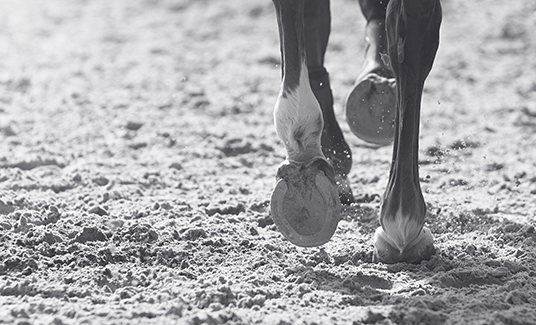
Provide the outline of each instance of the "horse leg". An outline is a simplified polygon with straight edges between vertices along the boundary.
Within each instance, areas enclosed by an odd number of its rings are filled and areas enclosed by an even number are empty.
[[[439,43],[439,33],[442,14],[439,0],[391,0],[387,8],[386,26],[388,39],[388,51],[392,70],[397,83],[395,135],[392,161],[388,183],[383,200],[380,215],[381,227],[377,229],[374,240],[375,250],[375,260],[388,263],[405,262],[416,263],[429,258],[435,253],[432,236],[429,229],[424,227],[426,207],[419,182],[418,163],[419,126],[421,101],[424,83],[432,67]]]
[[[285,237],[296,246],[319,246],[328,241],[335,232],[340,216],[340,205],[333,167],[329,164],[321,150],[321,138],[324,122],[320,105],[311,89],[307,64],[304,29],[304,10],[305,0],[273,0],[275,6],[281,45],[283,79],[274,111],[274,121],[277,134],[284,144],[287,154],[287,158],[278,169],[276,177],[277,182],[271,198],[271,211],[274,222]]]
[[[310,84],[313,92],[321,107],[324,122],[324,126],[321,138],[321,145],[322,151],[328,161],[334,167],[336,184],[338,185],[339,195],[341,203],[348,204],[353,202],[353,194],[347,177],[352,166],[351,152],[337,121],[335,115],[333,108],[333,98],[330,84],[329,75],[324,65],[324,58],[327,48],[330,31],[331,17],[329,0],[308,0],[306,5],[304,14],[305,38],[305,45]]]
[[[381,145],[385,145],[391,143],[394,137],[395,101],[395,81],[387,60],[387,39],[385,27],[386,8],[388,0],[381,1],[377,0],[359,0],[360,7],[367,22],[365,30],[366,38],[365,61],[353,87],[346,99],[346,112],[347,122],[354,134],[365,141]]]

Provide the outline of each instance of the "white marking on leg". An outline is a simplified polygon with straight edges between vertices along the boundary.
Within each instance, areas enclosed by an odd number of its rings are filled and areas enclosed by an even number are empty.
[[[321,151],[320,138],[323,127],[323,119],[320,106],[310,87],[307,67],[303,61],[298,86],[293,89],[286,88],[284,81],[276,103],[274,111],[274,122],[277,134],[284,144],[286,149],[289,160],[304,162],[316,157],[324,157]]]
[[[403,214],[401,201],[394,217],[382,221],[382,226],[387,238],[383,238],[390,244],[398,249],[401,255],[406,249],[411,248],[418,237],[424,225],[415,218]]]

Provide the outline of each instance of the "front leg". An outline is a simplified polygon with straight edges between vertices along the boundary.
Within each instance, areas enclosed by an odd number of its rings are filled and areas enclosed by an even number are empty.
[[[395,137],[389,181],[383,199],[380,215],[381,226],[374,235],[375,260],[387,263],[405,262],[416,263],[429,258],[435,253],[431,231],[424,227],[426,208],[419,182],[418,162],[419,124],[422,93],[425,80],[431,70],[439,42],[439,31],[441,20],[441,9],[439,0],[391,0],[387,8],[386,26],[387,30],[389,55],[392,69],[395,76],[397,86],[396,101]]]
[[[321,108],[311,89],[308,74],[306,62],[304,30],[304,0],[274,0],[280,35],[283,70],[283,79],[278,99],[274,111],[274,120],[277,134],[284,144],[288,157],[279,168],[276,176],[277,182],[271,198],[271,212],[274,222],[283,235],[292,243],[299,246],[319,246],[328,241],[336,230],[340,214],[340,205],[333,167],[328,163],[321,149],[321,135],[323,127],[323,120]]]

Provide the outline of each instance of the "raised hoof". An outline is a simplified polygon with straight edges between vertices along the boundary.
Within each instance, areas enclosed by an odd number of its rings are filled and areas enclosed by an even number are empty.
[[[375,73],[369,73],[364,79],[357,83],[348,96],[346,103],[346,111],[347,123],[354,134],[358,137],[370,143],[381,145],[387,145],[393,141],[395,132],[394,124],[395,118],[396,95],[395,90],[395,79],[382,77]]]
[[[318,158],[307,164],[285,161],[279,168],[277,174],[277,183],[271,197],[271,212],[274,222],[282,234],[292,243],[298,246],[307,247],[320,246],[330,240],[336,230],[340,217],[340,206],[339,197],[332,167],[324,158]]]
[[[428,228],[424,227],[416,239],[401,252],[393,245],[391,243],[386,234],[380,226],[376,231],[374,237],[374,251],[373,262],[381,262],[389,264],[395,264],[393,263],[403,262],[416,264],[424,260],[429,260],[435,253],[435,248],[433,244],[433,236]]]

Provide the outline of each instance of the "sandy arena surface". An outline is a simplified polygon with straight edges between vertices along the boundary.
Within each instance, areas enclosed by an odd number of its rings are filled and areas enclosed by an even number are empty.
[[[287,242],[277,230],[270,216],[269,200],[276,170],[286,155],[273,127],[272,112],[280,82],[279,48],[277,28],[272,2],[267,0],[1,0],[0,5],[0,324],[513,324],[536,324],[536,1],[515,0],[443,0],[444,15],[439,52],[424,93],[421,129],[420,168],[421,181],[430,214],[426,224],[434,234],[438,252],[431,260],[417,264],[372,264],[372,234],[377,226],[380,198],[386,185],[392,147],[373,148],[353,136],[345,122],[342,104],[362,64],[364,20],[356,0],[332,0],[333,29],[326,60],[332,79],[338,118],[355,157],[350,179],[358,202],[343,208],[342,219],[333,239],[321,248],[298,248]]]

